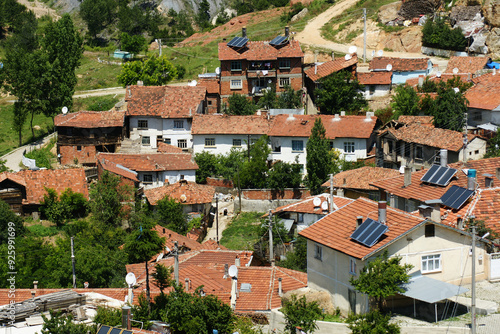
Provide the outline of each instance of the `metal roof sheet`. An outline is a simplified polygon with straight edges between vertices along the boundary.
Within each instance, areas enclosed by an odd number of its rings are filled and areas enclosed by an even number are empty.
[[[406,284],[402,284],[401,287],[407,291],[401,294],[414,299],[415,299],[429,303],[434,303],[469,291],[468,289],[460,286],[458,286],[421,275],[419,271],[410,278],[410,282]]]

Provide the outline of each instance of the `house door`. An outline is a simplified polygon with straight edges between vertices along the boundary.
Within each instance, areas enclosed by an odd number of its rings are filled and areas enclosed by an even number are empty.
[[[491,254],[490,255],[490,272],[489,279],[490,281],[500,279],[500,253],[493,253]]]
[[[348,292],[348,296],[351,312],[354,314],[356,314],[356,292],[353,290],[349,289]]]

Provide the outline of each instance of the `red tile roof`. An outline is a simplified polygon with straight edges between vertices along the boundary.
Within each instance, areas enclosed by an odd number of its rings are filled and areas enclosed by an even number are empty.
[[[202,244],[186,236],[177,233],[169,229],[163,227],[157,224],[154,228],[158,233],[159,237],[165,238],[164,250],[167,246],[170,250],[174,250],[174,242],[177,241],[179,246],[183,251],[190,250],[195,250],[206,249]]]
[[[429,125],[433,126],[434,117],[432,116],[419,116],[401,115],[397,120],[398,123],[408,124],[417,123],[422,124]]]
[[[105,159],[109,161],[135,171],[167,171],[194,170],[199,169],[197,165],[192,159],[192,155],[188,153],[163,153],[141,154],[102,153],[98,153],[97,159]]]
[[[108,171],[112,173],[129,179],[136,182],[140,182],[139,181],[137,177],[137,173],[125,167],[108,160],[103,158],[97,160],[97,162],[103,169]]]
[[[314,66],[303,72],[313,81],[316,81],[333,73],[338,72],[353,65],[357,64],[358,58],[355,53],[348,61],[343,57],[332,60],[324,63],[320,65]]]
[[[157,142],[157,152],[160,153],[184,153],[183,149],[173,145],[167,144],[163,142]]]
[[[314,214],[322,215],[325,214],[320,206],[316,208],[313,203],[314,198],[320,198],[321,202],[329,201],[329,194],[320,194],[315,196],[311,196],[305,199],[298,202],[287,205],[281,206],[273,210],[272,213],[285,212],[294,212]],[[337,196],[333,196],[333,201],[335,210],[344,206],[353,201],[352,199]],[[267,214],[263,216],[267,216]]]
[[[337,118],[333,115],[291,115],[281,114],[274,117],[269,136],[282,137],[309,137],[316,118],[320,117],[325,128],[326,132],[326,137],[330,139],[341,138],[370,138],[375,128],[378,119],[375,117],[368,118],[364,116],[340,116]]]
[[[390,85],[392,81],[392,72],[358,72],[357,74],[357,78],[360,84],[365,85]]]
[[[145,116],[167,118],[190,118],[197,112],[200,105],[205,100],[207,91],[205,87],[197,86],[198,87],[184,86],[129,86],[126,91],[125,101],[127,102],[127,116]]]
[[[227,46],[227,43],[218,43],[218,55],[220,61],[231,60],[242,60],[246,59],[251,61],[266,60],[275,60],[279,58],[301,58],[305,56],[301,49],[299,42],[295,40],[292,40],[280,47],[276,47],[269,45],[269,42],[259,41],[249,41],[244,48],[234,48]]]
[[[429,58],[404,58],[382,57],[374,57],[369,66],[369,70],[381,70],[386,71],[387,65],[392,65],[392,71],[395,72],[420,71],[425,71],[428,67]]]
[[[215,192],[215,188],[208,185],[197,184],[193,182],[187,182],[182,180],[173,184],[171,184],[145,190],[144,193],[148,201],[152,205],[156,205],[157,202],[167,196],[185,205],[211,203]]]
[[[57,127],[65,127],[88,128],[122,127],[124,126],[124,121],[125,111],[120,111],[111,110],[109,111],[83,111],[66,114],[58,114],[54,119],[54,125]]]
[[[206,88],[208,94],[219,94],[220,90],[220,81],[215,77],[213,78],[199,78],[197,84],[197,86],[204,87]]]
[[[370,184],[379,180],[382,180],[399,176],[400,174],[398,170],[385,168],[364,166],[360,168],[344,171],[333,176],[333,186],[336,188],[346,188],[368,190],[377,190],[378,188],[370,185]],[[322,185],[326,187],[330,187],[330,181],[327,181]]]
[[[494,75],[490,74],[486,74],[481,76],[474,79],[475,85],[468,90],[465,94],[465,96],[469,102],[469,108],[474,108],[488,110],[498,110],[500,106],[500,94],[497,93],[500,92],[500,74]]]
[[[497,188],[491,188],[479,189],[476,194],[474,198],[467,209],[466,213],[467,217],[474,215],[476,220],[481,220],[485,222],[485,226],[500,234],[500,188],[496,187]],[[462,217],[466,217],[463,214]]]
[[[378,203],[362,197],[340,209],[324,217],[315,223],[299,233],[301,236],[353,257],[364,260],[371,255],[379,251],[424,221],[424,219],[387,206],[387,223],[388,229],[374,246],[368,247],[349,238],[355,230],[358,216],[363,216],[365,220],[369,215],[376,220],[376,213],[378,209]]]
[[[444,73],[453,73],[453,71],[456,67],[458,70],[457,74],[461,74],[466,73],[474,74],[478,71],[484,69],[489,59],[488,57],[461,57],[453,56],[449,59],[447,67]]]
[[[7,179],[26,187],[26,197],[23,201],[23,204],[40,204],[45,194],[46,194],[45,187],[55,189],[59,195],[66,189],[69,188],[74,192],[81,193],[88,199],[88,188],[84,168],[75,168],[73,169],[45,170],[39,170],[35,171],[29,170],[24,170],[14,173],[5,172],[0,175],[0,183]]]
[[[266,116],[250,115],[252,116],[233,116],[222,114],[216,115],[194,115],[191,131],[192,135],[201,134],[252,134],[260,135],[268,133],[271,124]]]

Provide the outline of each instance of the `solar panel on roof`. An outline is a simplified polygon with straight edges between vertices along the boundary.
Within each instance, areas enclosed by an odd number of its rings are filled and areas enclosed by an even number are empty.
[[[110,334],[120,334],[122,330],[123,329],[117,328],[112,328],[112,331],[111,329]]]
[[[133,334],[133,332],[131,331],[125,330],[121,333],[124,334]]]
[[[287,39],[287,37],[283,36],[278,36],[274,38],[269,44],[274,46],[278,46],[284,43]]]
[[[454,175],[457,171],[456,169],[437,165],[433,165],[425,174],[421,179],[421,181],[439,185],[444,186],[448,185]]]
[[[473,195],[474,191],[454,185],[441,197],[442,204],[446,206],[454,209],[458,209]]]
[[[351,238],[358,242],[362,243],[366,246],[371,247],[378,241],[383,234],[387,231],[388,227],[372,219],[368,218],[352,233]]]
[[[98,332],[97,334],[107,334],[111,328],[110,326],[101,326],[101,327]]]
[[[249,39],[245,37],[234,37],[227,45],[231,47],[242,47],[247,43]]]

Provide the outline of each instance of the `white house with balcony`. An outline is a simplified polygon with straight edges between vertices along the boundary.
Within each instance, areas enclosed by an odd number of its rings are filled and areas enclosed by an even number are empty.
[[[157,149],[157,142],[163,142],[186,150],[192,148],[192,140],[191,131],[192,119],[194,115],[205,113],[206,107],[206,97],[207,91],[205,87],[177,86],[127,86],[125,101],[127,102],[127,110],[126,114],[127,118],[128,134],[130,139],[139,141],[144,146],[153,149]]]

